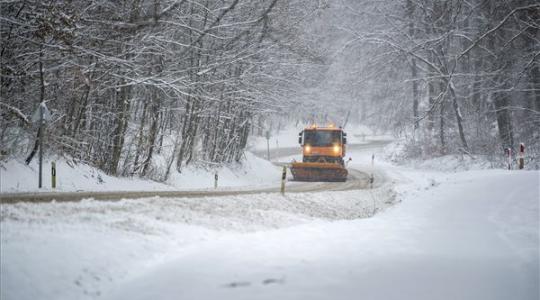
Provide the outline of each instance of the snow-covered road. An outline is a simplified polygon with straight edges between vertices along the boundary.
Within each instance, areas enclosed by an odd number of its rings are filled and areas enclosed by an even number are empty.
[[[363,149],[353,154],[353,167],[386,179],[378,181],[373,190],[357,189],[311,193],[292,193],[286,196],[268,193],[222,197],[184,198],[155,198],[109,202],[86,200],[78,203],[18,204],[2,205],[0,215],[1,299],[321,299],[538,299],[539,171],[513,172],[497,170],[444,173],[401,168],[377,161],[375,169],[371,168],[371,149]]]
[[[396,199],[391,182],[379,180],[373,189],[366,189],[366,178],[356,178],[345,183],[306,183],[288,187],[298,192],[288,194],[284,197],[276,193],[263,193],[230,195],[225,197],[173,198],[158,197],[143,199],[128,199],[115,202],[88,200],[80,202],[22,203],[1,205],[0,221],[1,237],[1,299],[94,299],[127,279],[147,272],[150,268],[175,258],[180,252],[195,248],[207,242],[235,236],[239,238],[250,232],[266,232],[303,224],[369,217],[394,203]],[[311,190],[318,193],[306,193]]]
[[[538,232],[539,172],[467,172],[456,178],[450,176],[416,191],[410,192],[403,203],[371,218],[333,222],[317,222],[276,231],[255,233],[207,242],[196,247],[179,252],[177,257],[118,287],[108,298],[113,299],[529,299],[539,299],[539,259]]]

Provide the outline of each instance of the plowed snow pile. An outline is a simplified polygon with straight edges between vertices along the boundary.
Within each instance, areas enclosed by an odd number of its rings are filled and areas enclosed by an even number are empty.
[[[116,177],[108,175],[96,168],[82,163],[77,164],[72,161],[61,158],[56,158],[57,189],[51,189],[51,157],[45,157],[43,167],[43,188],[38,190],[38,163],[35,158],[28,166],[20,159],[13,159],[6,161],[0,161],[0,193],[48,192],[52,191],[61,192],[86,191],[149,191],[206,189],[214,187],[214,176],[217,171],[219,178],[219,187],[225,187],[266,186],[279,183],[281,170],[269,162],[246,151],[242,164],[232,163],[217,169],[207,170],[191,166],[185,167],[181,173],[174,171],[166,182],[161,182],[135,177]]]
[[[165,198],[133,199],[111,202],[87,200],[77,203],[60,203],[38,204],[21,203],[1,206],[1,245],[2,299],[67,299],[94,298],[124,279],[162,262],[202,243],[253,232],[282,228],[301,224],[368,217],[394,203],[396,197],[389,185],[384,185],[372,190],[289,194],[282,196],[278,194],[260,194],[228,197],[184,198],[175,199]]]

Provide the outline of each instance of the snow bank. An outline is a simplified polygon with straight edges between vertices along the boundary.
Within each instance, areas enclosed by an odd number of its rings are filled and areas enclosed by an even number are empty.
[[[265,186],[274,185],[280,181],[281,169],[270,162],[260,158],[249,152],[246,152],[245,159],[240,163],[236,163],[225,166],[217,170],[219,180],[218,181],[219,187],[226,187]],[[182,189],[205,188],[213,187],[215,171],[210,170],[199,169],[193,166],[189,166],[180,173],[175,172],[171,174],[171,178],[168,181],[169,184]]]
[[[127,281],[106,295],[105,299],[304,299],[456,299],[523,299],[538,299],[539,261],[539,214],[538,172],[518,172],[506,173],[499,171],[464,172],[457,177],[437,178],[439,183],[424,190],[423,178],[417,178],[414,172],[406,171],[412,178],[399,184],[414,192],[404,196],[402,204],[369,219],[333,222],[316,222],[272,232],[259,232],[242,237],[234,236],[209,242],[184,252],[175,259],[150,269],[144,274]]]
[[[366,217],[391,205],[395,199],[393,194],[382,188],[378,190],[288,194],[284,197],[278,194],[260,194],[228,197],[184,198],[155,198],[109,202],[86,200],[76,203],[53,203],[41,204],[21,203],[1,206],[0,221],[2,250],[0,260],[2,283],[0,299],[95,299],[121,282],[140,276],[156,265],[160,265],[215,241],[243,238],[248,233],[256,234],[270,230],[305,224]]]
[[[57,176],[57,186],[56,191],[119,191],[158,190],[201,189],[214,187],[214,177],[216,170],[207,170],[190,167],[185,168],[182,173],[173,171],[168,181],[164,183],[133,177],[118,177],[110,176],[98,169],[82,163],[69,162],[61,157],[56,160]],[[268,162],[250,153],[246,153],[245,159],[241,164],[235,163],[217,169],[219,177],[219,187],[257,186],[274,184],[280,180],[280,169]],[[0,162],[0,193],[6,193],[48,191],[52,191],[51,184],[51,159],[47,157],[44,161],[43,170],[43,188],[38,190],[38,163],[35,158],[28,166],[22,160],[16,159]]]
[[[60,158],[55,160],[57,172],[57,191],[95,191],[118,190],[151,190],[172,189],[172,187],[152,181],[143,180],[135,178],[121,178],[108,175],[97,169],[82,163],[75,164]],[[5,193],[18,192],[30,192],[40,191],[38,188],[38,175],[39,170],[37,158],[33,160],[30,165],[26,165],[22,160],[14,159],[0,163],[0,169],[1,175],[0,182],[1,192]],[[44,159],[43,170],[43,187],[41,191],[51,191],[51,159]]]
[[[405,151],[405,142],[401,140],[392,143],[385,147],[383,154],[386,160],[398,165],[421,170],[436,170],[446,172],[455,172],[473,170],[480,170],[501,168],[500,160],[496,163],[492,157],[478,155],[456,154],[446,155],[435,157],[418,158],[416,157],[411,158],[406,156]]]

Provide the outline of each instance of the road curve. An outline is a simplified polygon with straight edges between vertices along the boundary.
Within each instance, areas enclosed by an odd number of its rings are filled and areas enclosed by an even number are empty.
[[[16,193],[0,194],[0,203],[5,204],[23,202],[73,202],[91,198],[97,200],[109,200],[111,201],[125,199],[159,197],[177,198],[175,197],[189,198],[223,196],[244,195],[263,193],[277,193],[280,191],[279,187],[271,187],[269,188],[258,188],[247,190],[202,190],[180,191],[116,191],[94,192],[90,191],[72,192],[50,192],[28,193]],[[297,182],[287,185],[287,192],[292,193],[351,190],[368,188],[370,184],[370,174],[349,167],[349,174],[347,182]],[[348,144],[349,150],[378,149],[389,143],[388,141],[372,141],[365,144]],[[272,158],[277,158],[291,156],[299,153],[299,147],[292,148],[281,148],[270,153]],[[378,173],[379,181],[385,176]],[[256,155],[264,155],[267,153],[255,152]]]

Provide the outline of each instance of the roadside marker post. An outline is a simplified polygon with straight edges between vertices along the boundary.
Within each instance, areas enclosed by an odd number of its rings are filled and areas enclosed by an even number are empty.
[[[506,147],[505,152],[507,156],[507,166],[508,170],[511,170],[512,158],[512,150],[511,148],[507,148]]]
[[[282,173],[281,190],[281,194],[284,195],[285,191],[286,172],[287,167],[285,166],[283,166]]]
[[[524,143],[520,143],[519,157],[519,161],[518,166],[519,164],[519,169],[524,169],[524,163],[525,151],[525,147]]]
[[[39,173],[38,186],[41,190],[42,186],[42,174],[43,154],[43,144],[44,132],[43,134],[44,128],[43,124],[44,114],[43,107],[41,104],[39,107],[39,130],[38,128],[39,136]]]
[[[214,180],[215,178],[214,184],[214,188],[217,189],[218,185],[218,174],[216,171],[215,173]]]
[[[56,187],[56,164],[53,160],[53,162],[51,162],[51,185],[52,189],[55,189]]]
[[[374,167],[375,154],[372,154],[371,166]]]

